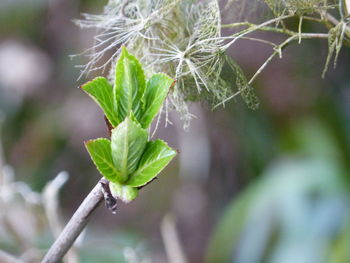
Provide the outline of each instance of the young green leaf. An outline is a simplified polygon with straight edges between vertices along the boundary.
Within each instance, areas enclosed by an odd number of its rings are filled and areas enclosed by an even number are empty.
[[[145,78],[143,70],[140,64],[136,58],[128,53],[125,47],[123,47],[121,55],[117,63],[116,68],[116,75],[114,91],[115,100],[118,105],[118,111],[119,115],[122,120],[130,115],[131,110],[139,120],[141,112],[141,99],[143,95],[145,88]]]
[[[157,176],[174,157],[176,155],[176,151],[171,148],[162,140],[159,139],[154,141],[148,142],[146,149],[140,161],[138,168],[135,173],[131,175],[129,179],[125,184],[130,186],[137,187],[144,185],[150,181]]]
[[[99,139],[92,140],[85,142],[85,145],[89,153],[92,160],[99,171],[105,178],[112,182],[117,182],[121,180],[120,175],[117,171],[113,162],[113,160],[111,152],[111,142],[107,139],[103,138],[99,138]]]
[[[118,125],[120,121],[117,114],[116,106],[114,102],[113,91],[112,87],[104,77],[98,77],[93,80],[85,84],[81,87],[101,108],[109,121],[114,128]]]
[[[143,99],[142,98],[143,104],[143,110],[140,122],[143,128],[148,128],[154,118],[158,113],[168,93],[170,87],[174,81],[174,80],[164,74],[159,74],[154,75],[148,80],[145,91]]]
[[[138,193],[138,189],[136,188],[111,182],[110,185],[110,189],[112,194],[114,198],[120,199],[125,202],[127,203],[133,200],[137,197]]]
[[[115,166],[117,170],[122,176],[122,183],[128,179],[128,175],[132,173],[136,170],[138,163],[145,149],[148,137],[147,131],[143,129],[140,125],[134,122],[128,117],[122,122],[116,128],[112,130],[111,143],[112,155]]]

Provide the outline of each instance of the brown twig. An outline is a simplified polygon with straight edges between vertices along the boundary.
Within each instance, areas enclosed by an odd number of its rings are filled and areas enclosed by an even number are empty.
[[[54,263],[59,262],[71,247],[86,225],[90,217],[95,210],[99,205],[103,199],[102,185],[100,181],[92,190],[84,200],[72,217],[57,239],[51,247],[47,253],[41,263]]]

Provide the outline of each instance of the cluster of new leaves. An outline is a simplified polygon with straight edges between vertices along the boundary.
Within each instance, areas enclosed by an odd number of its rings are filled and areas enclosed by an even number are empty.
[[[103,138],[87,141],[86,147],[94,163],[99,171],[110,183],[110,188],[113,196],[127,202],[132,200],[138,195],[138,189],[148,183],[157,176],[162,169],[175,157],[176,151],[171,148],[162,140],[149,141],[148,129],[152,121],[158,113],[174,81],[165,74],[155,74],[146,82],[143,70],[138,60],[127,52],[126,48],[123,48],[120,58],[117,62],[115,82],[113,88],[105,78],[99,77],[83,85],[82,89],[93,98],[102,109],[111,128],[111,140]]]

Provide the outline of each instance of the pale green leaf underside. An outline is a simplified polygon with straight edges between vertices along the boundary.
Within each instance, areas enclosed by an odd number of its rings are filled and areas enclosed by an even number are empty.
[[[99,171],[105,178],[112,182],[116,182],[120,181],[121,178],[114,165],[112,156],[111,151],[111,143],[108,139],[102,138],[98,138],[100,139],[91,140],[86,142],[85,145],[89,153],[92,160]]]
[[[143,70],[140,64],[137,59],[133,56],[129,54],[125,48],[123,48],[122,53],[117,63],[116,68],[116,75],[114,91],[115,100],[118,105],[118,112],[121,119],[127,118],[132,110],[137,119],[139,119],[141,112],[141,101],[145,88],[145,78]]]
[[[113,127],[116,127],[120,122],[118,118],[117,111],[115,108],[117,106],[114,104],[113,89],[112,87],[104,77],[98,77],[93,80],[89,82],[82,86],[82,88],[101,108],[106,116]]]
[[[148,142],[144,153],[140,161],[137,171],[131,175],[129,179],[125,184],[135,187],[139,187],[149,182],[158,175],[175,156],[177,152],[171,148],[162,140],[159,139],[155,141]]]
[[[147,131],[143,129],[140,125],[134,122],[127,117],[123,122],[119,124],[116,128],[112,130],[111,145],[113,160],[117,171],[121,174],[122,178],[122,183],[128,179],[128,175],[134,172],[145,149],[148,137]]]
[[[170,87],[174,81],[174,80],[164,74],[159,74],[154,75],[148,80],[145,91],[144,96],[142,100],[143,102],[143,110],[140,122],[143,128],[148,128],[154,118],[158,113],[168,93]]]
[[[129,202],[133,200],[137,197],[138,193],[138,189],[136,188],[125,185],[123,185],[116,183],[111,182],[110,185],[110,189],[112,194],[114,198],[120,199],[125,202]]]

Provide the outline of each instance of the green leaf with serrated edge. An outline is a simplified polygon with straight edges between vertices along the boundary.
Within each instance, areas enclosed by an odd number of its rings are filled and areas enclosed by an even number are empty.
[[[114,102],[113,91],[112,87],[104,77],[98,77],[93,80],[85,84],[81,87],[100,107],[113,127],[116,127],[120,121],[117,114],[116,106]]]
[[[114,198],[119,199],[127,203],[133,200],[137,197],[138,193],[138,189],[136,188],[125,185],[120,184],[111,182],[110,185],[110,189],[112,194]]]
[[[158,175],[175,156],[177,152],[171,148],[162,140],[159,139],[154,141],[148,142],[144,153],[141,159],[137,170],[131,175],[129,179],[125,184],[130,186],[137,187],[144,185],[149,182]]]
[[[148,137],[148,133],[138,124],[128,117],[114,129],[112,130],[111,143],[112,155],[115,166],[117,170],[122,176],[122,183],[128,179],[128,175],[132,173],[136,170],[138,163],[145,149]]]
[[[100,139],[91,140],[84,143],[89,153],[92,160],[99,171],[105,178],[112,182],[118,182],[121,178],[114,164],[111,152],[111,143],[108,139],[102,138],[98,138]]]
[[[129,115],[131,111],[132,111],[137,119],[139,119],[141,112],[141,99],[143,95],[145,88],[145,78],[144,73],[142,67],[137,59],[133,56],[128,53],[125,47],[123,47],[121,55],[118,61],[116,67],[116,76],[115,81],[114,92],[115,100],[118,105],[118,114],[122,120]]]
[[[148,128],[154,118],[158,113],[168,93],[170,87],[174,81],[174,80],[164,74],[159,74],[154,75],[148,80],[142,101],[143,103],[143,110],[142,115],[140,119],[140,122],[143,128]]]

